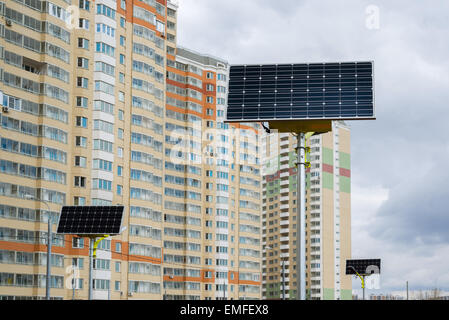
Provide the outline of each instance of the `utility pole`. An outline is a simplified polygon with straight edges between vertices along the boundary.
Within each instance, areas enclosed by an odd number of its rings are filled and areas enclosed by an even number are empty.
[[[305,260],[305,247],[306,243],[305,238],[305,135],[302,131],[297,134],[297,201],[297,237],[296,244],[297,252],[296,256],[297,280],[297,300],[306,300],[305,289],[305,276],[306,274],[305,269],[306,265]]]

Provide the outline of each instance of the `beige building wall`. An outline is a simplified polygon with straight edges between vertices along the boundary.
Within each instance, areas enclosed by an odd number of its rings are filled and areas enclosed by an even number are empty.
[[[261,299],[260,163],[257,125],[224,126],[228,69],[227,61],[183,49],[177,53],[177,5],[165,0],[34,1],[34,8],[20,0],[4,1],[0,2],[0,70],[2,95],[0,169],[0,299],[39,299],[45,297],[47,203],[54,217],[53,232],[62,205],[125,205],[123,225],[127,228],[119,235],[100,242],[94,269],[93,299]],[[51,297],[55,299],[88,299],[89,239],[56,235],[53,244],[52,282]],[[172,148],[173,126],[198,130],[199,134],[191,139],[198,164],[183,167],[175,166],[167,150]],[[221,166],[206,161],[217,161],[216,156],[206,156],[208,132],[217,140],[229,136],[220,147],[227,149],[228,161]],[[169,91],[167,71],[197,80],[199,99],[188,95],[196,86],[177,81],[183,96]],[[75,7],[72,24],[66,23],[70,3]],[[178,99],[184,107],[174,106],[169,97]],[[188,115],[196,117],[200,125],[196,129]],[[255,142],[245,143],[249,133],[254,133]],[[193,66],[195,69],[178,70],[177,66]],[[71,280],[75,275],[75,290],[71,290]]]

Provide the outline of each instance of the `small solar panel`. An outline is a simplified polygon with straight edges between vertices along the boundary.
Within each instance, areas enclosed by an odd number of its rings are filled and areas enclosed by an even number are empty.
[[[124,206],[64,206],[62,208],[58,226],[57,233],[62,234],[92,235],[97,234],[103,234],[108,235],[115,234],[119,234],[121,229],[123,214],[124,210]]]
[[[365,274],[380,273],[381,265],[381,259],[355,259],[351,260],[347,260],[346,263],[346,273],[347,275],[352,274],[356,274],[355,270],[356,272],[360,274]]]
[[[355,119],[374,119],[373,62],[346,62],[342,63],[279,64],[267,65],[234,65],[230,67],[227,116],[227,122],[285,120],[327,119],[332,120]]]

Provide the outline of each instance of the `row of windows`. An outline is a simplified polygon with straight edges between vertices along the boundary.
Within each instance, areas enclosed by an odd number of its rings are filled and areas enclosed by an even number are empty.
[[[6,273],[2,272],[0,275],[0,286],[7,286],[30,287],[35,287],[42,288],[46,287],[46,275],[28,274],[22,274]],[[50,285],[51,288],[55,288],[62,289],[64,286],[64,276],[51,276]]]
[[[9,130],[13,130],[29,135],[48,138],[52,140],[58,141],[63,143],[67,143],[67,136],[68,136],[66,132],[57,128],[51,127],[44,125],[37,125],[33,123],[15,119],[7,116],[1,116],[1,123],[2,127]]]
[[[0,263],[11,264],[33,265],[38,266],[47,266],[47,253],[41,252],[28,252],[8,250],[0,250]],[[54,267],[64,267],[64,256],[59,254],[51,254],[51,265]]]
[[[38,20],[7,7],[5,7],[5,17],[14,21],[14,22],[24,26],[38,32],[47,33],[69,44],[70,44],[70,32],[58,26],[47,21]]]
[[[3,218],[13,219],[20,220],[37,222],[48,223],[48,220],[49,214],[52,222],[56,224],[59,216],[59,212],[50,212],[46,210],[24,208],[6,205],[0,205],[0,217]]]
[[[151,220],[157,222],[161,222],[162,220],[162,214],[160,211],[154,210],[150,208],[134,206],[130,206],[130,217],[141,218]]]
[[[0,195],[4,196],[13,197],[25,198],[30,197],[38,200],[42,200],[54,203],[61,204],[65,204],[65,200],[66,196],[65,194],[58,191],[41,188],[35,188],[0,182]]]
[[[135,107],[152,112],[159,117],[162,117],[163,113],[163,108],[162,108],[151,101],[137,96],[132,96],[132,106]]]
[[[0,172],[2,173],[21,176],[34,179],[42,179],[47,181],[54,182],[62,184],[66,184],[66,173],[53,169],[42,167],[37,167],[33,166],[10,161],[6,160],[0,160]]]
[[[28,79],[24,78],[5,72],[3,74],[3,82],[7,85],[18,88],[39,95],[45,95],[51,98],[59,100],[67,104],[69,96],[68,92],[58,87],[45,83],[36,82]]]
[[[34,115],[43,116],[66,123],[68,123],[68,112],[56,107],[45,104],[40,104],[27,100],[4,94],[3,95],[3,105],[15,110],[22,112],[29,113]]]
[[[33,231],[0,227],[0,240],[5,241],[18,242],[22,242],[34,244],[47,244],[48,237],[47,232],[37,231]],[[60,247],[64,247],[64,235],[53,234],[52,245]]]
[[[52,43],[46,42],[44,41],[42,42],[18,33],[8,29],[5,29],[5,37],[6,41],[13,43],[18,46],[25,48],[38,53],[44,53],[68,63],[70,62],[70,53],[62,48]]]
[[[67,154],[60,150],[48,147],[43,146],[39,146],[26,143],[5,138],[1,137],[0,144],[2,150],[9,152],[17,153],[28,156],[42,158],[49,160],[56,161],[61,163],[66,164],[67,160]]]
[[[146,128],[151,130],[158,134],[162,134],[163,130],[163,129],[162,125],[156,122],[152,119],[140,115],[132,114],[131,121],[132,124],[138,126]]]

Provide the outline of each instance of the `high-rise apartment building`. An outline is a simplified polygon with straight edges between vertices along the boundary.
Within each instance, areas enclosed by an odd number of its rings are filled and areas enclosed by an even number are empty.
[[[260,215],[261,183],[258,142],[258,125],[229,125],[224,123],[229,65],[224,60],[176,47],[177,5],[167,0],[0,0],[0,101],[2,105],[0,135],[0,299],[42,299],[45,295],[47,220],[52,217],[54,232],[61,205],[125,205],[124,230],[121,235],[101,240],[93,267],[93,299],[261,299],[261,220]],[[53,299],[84,299],[88,298],[89,240],[75,236],[53,235],[51,293]]]
[[[350,165],[350,128],[341,121],[335,121],[330,132],[310,137],[306,143],[310,148],[307,161],[310,161],[310,168],[306,169],[306,299],[351,299],[352,295],[351,277],[345,275],[345,261],[351,257]],[[270,133],[262,137],[263,181],[262,243],[263,247],[262,285],[263,299],[282,299],[284,294],[286,299],[295,299],[297,284],[296,255],[297,219],[297,157],[296,153],[297,141],[296,136],[289,133]]]

